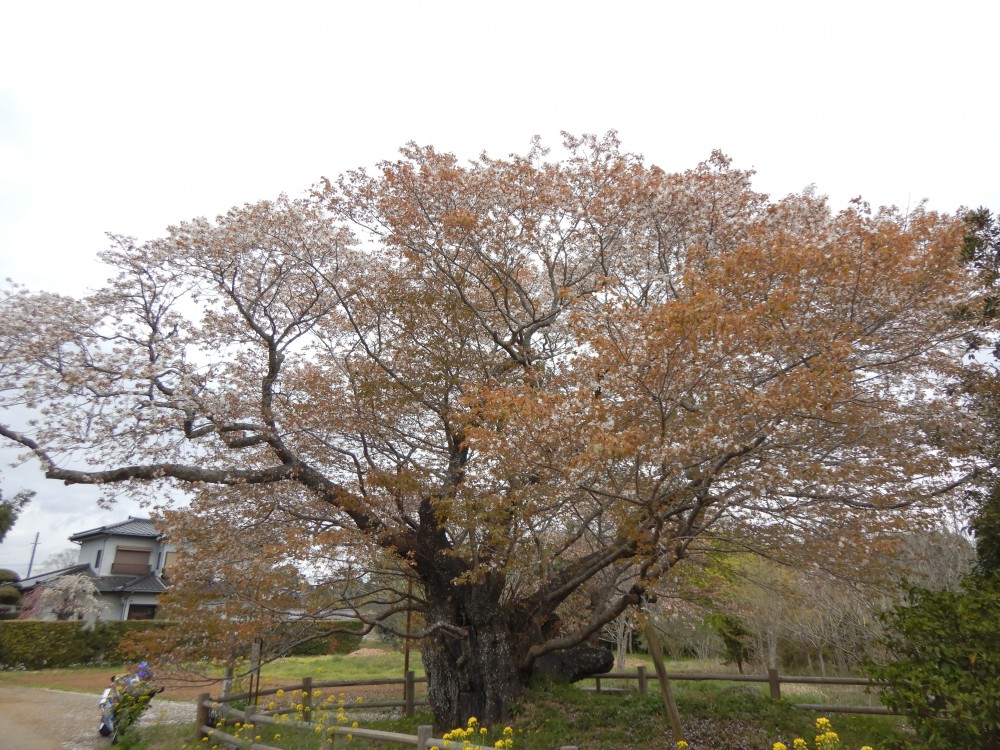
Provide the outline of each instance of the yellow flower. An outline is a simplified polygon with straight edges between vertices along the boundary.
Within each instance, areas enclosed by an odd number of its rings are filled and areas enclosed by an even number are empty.
[[[829,720],[824,717],[819,717],[815,723],[816,729],[822,732],[830,728],[831,725]]]
[[[787,746],[784,743],[780,742],[775,742],[772,747],[772,750],[787,750]]]
[[[689,743],[684,740],[679,740],[676,744],[677,750],[685,750],[689,747]]]
[[[808,746],[805,740],[801,738],[796,738],[793,742],[793,746],[794,750],[808,750]]]
[[[513,734],[513,730],[510,726],[506,726],[503,730],[503,735],[506,736],[512,736]]]

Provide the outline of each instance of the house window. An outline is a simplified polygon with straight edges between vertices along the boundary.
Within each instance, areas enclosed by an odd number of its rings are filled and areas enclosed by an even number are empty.
[[[98,549],[96,555],[95,566],[95,571],[100,575],[100,570],[103,554],[103,549]]]
[[[117,547],[114,561],[111,567],[111,574],[132,575],[143,575],[150,572],[150,549],[123,547]]]
[[[154,619],[157,605],[153,604],[131,604],[129,607],[127,617],[128,620],[150,620]]]

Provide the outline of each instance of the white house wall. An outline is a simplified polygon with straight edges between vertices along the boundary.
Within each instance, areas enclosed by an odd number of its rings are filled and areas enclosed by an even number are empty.
[[[109,553],[107,549],[107,539],[96,539],[82,543],[79,551],[78,564],[86,564],[90,565],[97,575],[108,575],[108,571],[110,570]],[[101,565],[98,567],[97,560],[98,552],[101,552]],[[113,558],[114,547],[111,547],[110,557]]]
[[[114,536],[101,539],[89,540],[81,544],[78,560],[79,564],[89,564],[98,576],[107,576],[114,575],[112,568],[118,547],[126,547],[134,549],[146,549],[150,551],[150,558],[149,563],[153,571],[159,574],[166,557],[166,553],[176,549],[175,545],[169,544],[162,545],[155,540],[146,539],[132,536]],[[101,550],[101,559],[99,569],[97,565],[97,553]]]
[[[120,620],[122,607],[121,604],[121,597],[118,595],[112,595],[102,594],[97,597],[101,609],[101,613],[98,619],[103,621],[112,620]]]

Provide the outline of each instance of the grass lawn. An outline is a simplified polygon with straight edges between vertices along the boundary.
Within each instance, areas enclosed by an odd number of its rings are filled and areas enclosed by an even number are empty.
[[[367,647],[350,654],[289,658],[266,664],[262,669],[262,683],[266,686],[279,686],[297,682],[309,675],[314,681],[395,678],[403,678],[403,653],[386,648],[373,648]],[[66,691],[99,693],[108,686],[111,676],[126,669],[127,665],[117,666],[83,667],[61,669],[0,671],[0,686],[41,687]],[[195,679],[190,675],[162,673],[160,681],[166,688],[162,698],[180,700],[194,699],[202,692],[218,693],[219,684]],[[418,676],[424,676],[419,653],[411,653],[409,667]],[[222,669],[208,670],[210,676],[221,680]]]

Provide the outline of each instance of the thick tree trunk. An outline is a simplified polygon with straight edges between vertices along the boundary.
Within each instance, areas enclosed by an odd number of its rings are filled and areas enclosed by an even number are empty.
[[[522,686],[510,617],[506,615],[501,604],[505,580],[501,574],[487,574],[477,582],[462,580],[469,572],[462,562],[450,554],[450,546],[430,500],[421,505],[421,523],[418,533],[415,561],[415,570],[423,585],[426,603],[425,622],[435,630],[422,644],[423,665],[428,678],[428,697],[434,714],[435,730],[444,731],[465,726],[469,717],[475,716],[484,727],[506,720],[508,706],[520,694]]]
[[[428,695],[434,714],[435,729],[443,731],[465,726],[470,717],[475,716],[482,726],[490,727],[508,722],[510,704],[519,697],[526,682],[532,675],[545,674],[572,681],[609,671],[613,667],[614,655],[610,650],[585,643],[572,648],[548,653],[535,661],[531,670],[524,672],[517,668],[524,654],[541,636],[541,632],[527,632],[511,625],[513,619],[498,603],[485,597],[489,587],[461,587],[467,595],[453,601],[460,616],[451,622],[463,630],[442,629],[424,643],[422,650],[424,668],[429,680]],[[440,608],[432,607],[432,614],[444,615]]]
[[[510,706],[520,695],[526,681],[535,673],[555,674],[573,681],[589,675],[608,671],[613,663],[613,653],[585,644],[545,655],[528,667],[524,660],[532,646],[542,642],[558,628],[558,617],[531,615],[504,600],[505,578],[500,572],[488,572],[472,582],[463,563],[450,554],[441,526],[433,517],[430,504],[423,505],[414,568],[424,588],[426,623],[434,632],[424,640],[422,647],[423,665],[428,678],[428,697],[433,711],[436,730],[443,731],[465,726],[470,717],[476,717],[481,726],[492,727],[506,722]]]
[[[465,726],[469,717],[475,716],[483,726],[493,726],[507,721],[509,705],[521,694],[522,681],[517,668],[510,635],[503,618],[499,617],[490,620],[467,622],[464,627],[467,635],[461,636],[444,631],[424,644],[422,651],[424,668],[429,680],[428,695],[434,714],[435,728],[444,731]]]

